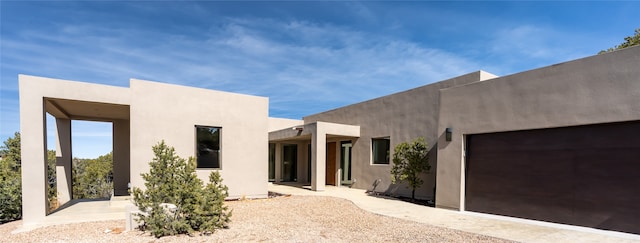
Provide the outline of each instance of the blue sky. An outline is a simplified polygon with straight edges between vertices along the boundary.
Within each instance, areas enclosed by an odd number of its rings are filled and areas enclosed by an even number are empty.
[[[304,116],[404,90],[477,70],[484,70],[501,76],[592,55],[620,43],[640,25],[640,3],[628,1],[509,2],[505,1],[441,2],[437,1],[317,2],[278,1],[238,2],[199,1],[195,2],[143,1],[0,1],[0,139],[5,140],[19,129],[18,74],[25,74],[127,87],[130,78],[134,78],[270,97],[270,117],[299,118]],[[96,157],[111,150],[111,123],[73,122],[73,152],[76,157]],[[54,130],[50,128],[49,133],[53,138]]]

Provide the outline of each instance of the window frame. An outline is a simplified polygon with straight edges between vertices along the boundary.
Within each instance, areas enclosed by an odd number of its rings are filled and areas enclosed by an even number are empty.
[[[222,170],[222,149],[223,151],[222,144],[222,130],[223,130],[221,126],[195,125],[195,134],[194,138],[195,142],[195,146],[194,150],[195,150],[196,165],[196,169]],[[218,166],[217,167],[211,166],[212,167],[201,165],[199,158],[200,158],[199,153],[199,148],[200,142],[198,136],[198,130],[203,128],[210,129],[217,129],[218,133],[218,143],[217,158],[217,162]]]
[[[391,141],[389,136],[385,136],[387,137],[375,137],[371,138],[371,150],[370,148],[371,158],[370,163],[371,165],[382,166],[390,165],[391,163]],[[384,162],[376,161],[376,154],[374,150],[376,147],[376,141],[380,141],[381,140],[386,140],[387,142],[387,151],[386,162]]]

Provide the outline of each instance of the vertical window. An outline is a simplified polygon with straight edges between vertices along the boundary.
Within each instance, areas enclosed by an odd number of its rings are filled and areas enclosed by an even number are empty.
[[[390,152],[390,140],[387,136],[386,138],[373,138],[372,141],[372,163],[375,164],[389,164]]]
[[[197,168],[221,168],[220,159],[220,139],[221,127],[196,126],[196,134],[197,164]]]

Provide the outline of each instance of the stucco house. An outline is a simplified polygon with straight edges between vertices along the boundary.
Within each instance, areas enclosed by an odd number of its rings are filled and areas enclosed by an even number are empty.
[[[62,204],[71,199],[71,120],[105,121],[113,123],[113,178],[115,195],[126,195],[129,183],[134,187],[143,187],[144,182],[140,174],[149,170],[148,162],[153,158],[152,146],[163,140],[169,145],[174,147],[178,155],[184,158],[192,156],[197,158],[199,178],[207,182],[210,170],[219,170],[229,188],[230,197],[267,197],[267,159],[268,98],[260,97],[132,79],[128,88],[52,79],[23,75],[19,76],[23,179],[23,216],[24,224],[38,223],[44,219],[46,212],[45,172],[46,168],[46,131],[45,112],[56,118],[57,156],[57,177],[58,197]]]
[[[114,183],[116,194],[126,193],[127,182],[137,187],[142,184],[139,174],[147,169],[152,155],[149,148],[162,138],[175,148],[179,155],[206,157],[197,173],[204,178],[210,169],[220,170],[232,196],[264,197],[267,193],[267,181],[308,183],[312,190],[321,191],[328,185],[369,189],[378,180],[377,191],[401,195],[411,195],[406,186],[390,184],[391,155],[396,144],[424,136],[430,147],[431,172],[423,174],[425,183],[417,192],[417,197],[435,200],[435,207],[537,220],[639,234],[640,200],[640,128],[640,46],[580,59],[502,77],[479,71],[379,98],[308,116],[300,120],[268,118],[268,98],[228,93],[131,79],[130,88],[114,87],[20,75],[21,130],[22,134],[24,219],[25,224],[39,221],[46,215],[44,178],[45,164],[44,113],[48,112],[56,117],[58,133],[58,181],[62,191],[70,191],[68,172],[70,167],[69,128],[72,119],[109,121],[113,123]],[[201,144],[200,133],[216,137],[218,142]]]

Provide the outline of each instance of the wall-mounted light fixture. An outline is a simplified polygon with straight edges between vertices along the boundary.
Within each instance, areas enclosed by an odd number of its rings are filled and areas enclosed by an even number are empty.
[[[299,127],[293,127],[292,130],[295,130],[299,132],[303,131],[304,128],[301,126],[297,126]]]
[[[447,142],[452,141],[452,133],[453,129],[451,128],[446,128],[445,133],[445,138]]]

